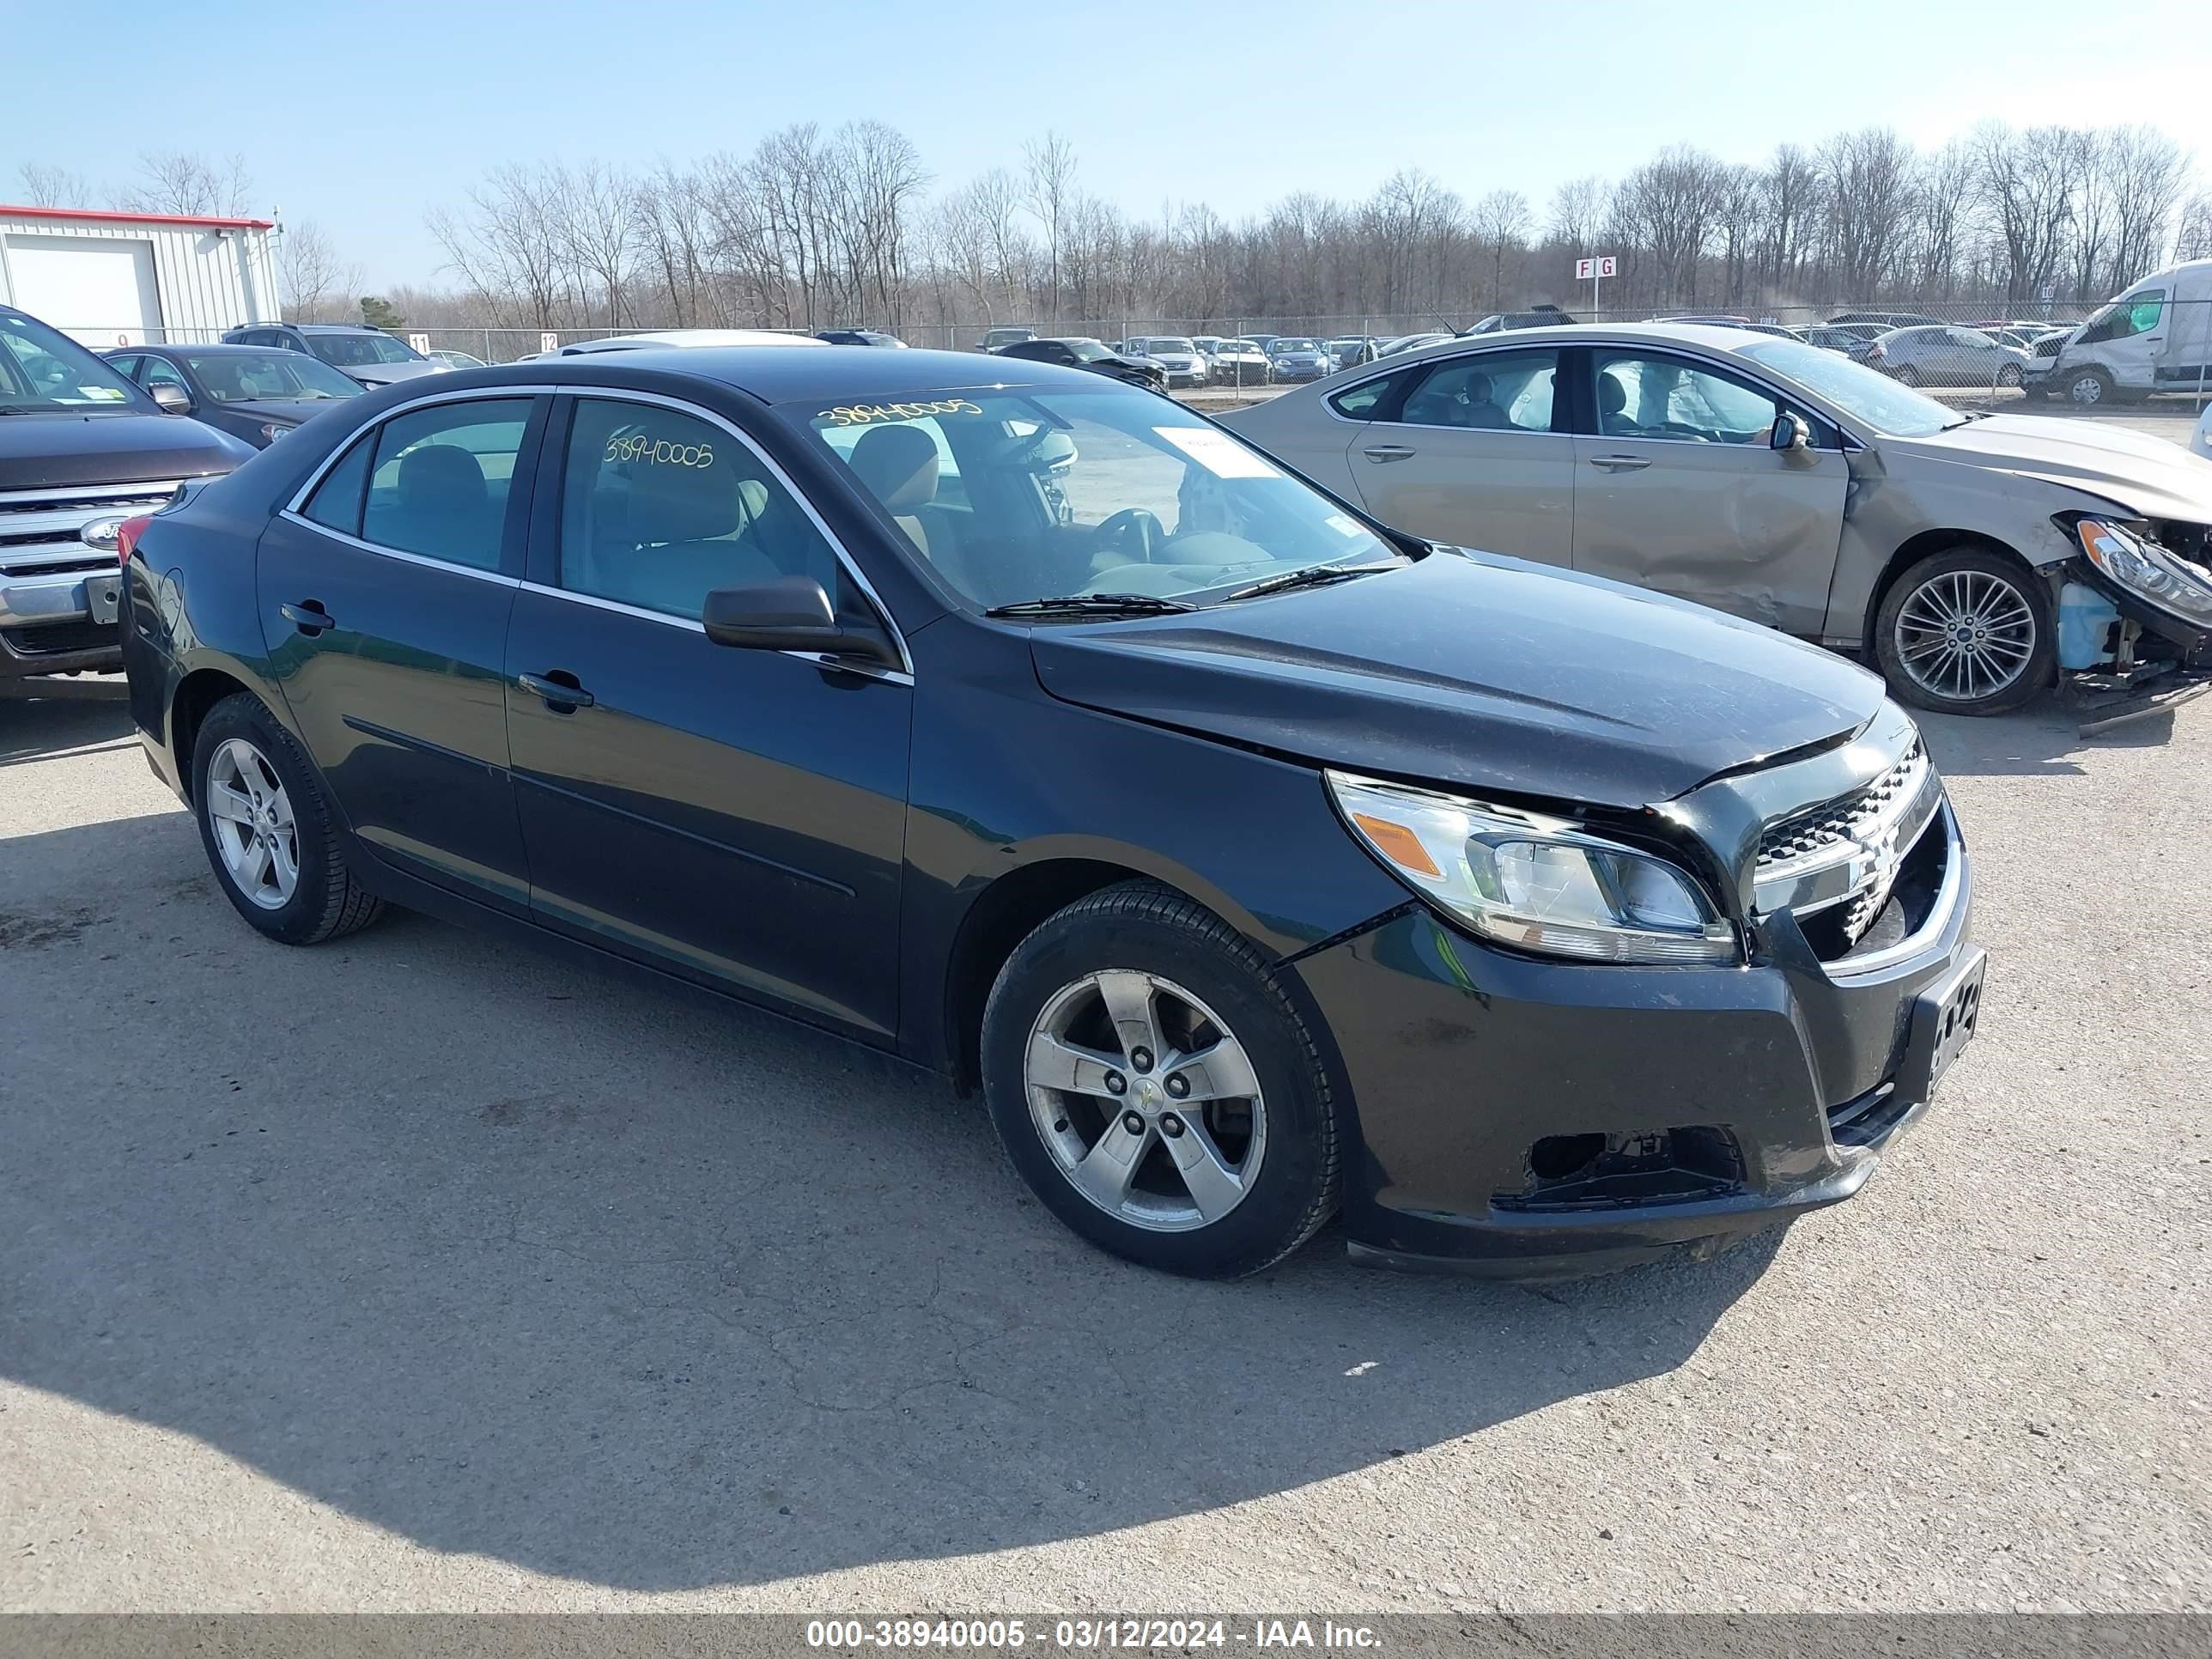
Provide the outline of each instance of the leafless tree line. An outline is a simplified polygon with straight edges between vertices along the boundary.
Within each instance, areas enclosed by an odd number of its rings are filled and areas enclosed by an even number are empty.
[[[1467,194],[1415,167],[1398,170],[1363,201],[1296,193],[1237,223],[1197,203],[1139,219],[1092,189],[1066,138],[1051,133],[1024,147],[1019,160],[938,191],[915,145],[894,127],[867,121],[784,128],[742,154],[723,152],[636,173],[602,162],[498,166],[428,223],[447,258],[446,286],[393,295],[416,325],[544,329],[659,325],[884,326],[1169,318],[1200,321],[1364,316],[1419,326],[1550,299],[1578,309],[1572,261],[1587,252],[1616,255],[1620,274],[1604,290],[1608,310],[1946,301],[2021,316],[2100,300],[2168,257],[2212,257],[2212,191],[2193,179],[2188,155],[2156,128],[1983,125],[1931,150],[1877,127],[1780,147],[1761,165],[1728,163],[1691,146],[1667,148],[1618,179],[1582,178],[1559,187],[1542,210],[1507,186]],[[149,155],[122,204],[167,211],[225,210],[247,193],[242,164]],[[360,276],[312,226],[291,226],[282,246],[287,302],[301,316],[350,307]],[[22,175],[35,201],[83,192],[58,169],[32,166]]]

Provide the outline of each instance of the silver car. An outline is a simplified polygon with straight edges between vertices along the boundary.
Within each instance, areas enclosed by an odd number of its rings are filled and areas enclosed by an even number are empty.
[[[1162,366],[1169,386],[1199,386],[1206,384],[1212,368],[1209,361],[1192,339],[1182,337],[1148,337],[1130,338],[1122,346],[1124,355],[1146,358]]]
[[[2107,426],[2008,414],[1970,417],[1817,345],[1729,328],[1651,324],[1533,331],[1431,346],[1220,417],[1244,437],[1401,532],[1614,579],[1719,609],[1844,651],[1869,651],[1899,697],[1925,709],[1991,714],[2024,703],[2063,672],[2188,667],[2212,661],[2212,466],[2162,440]]]
[[[1951,325],[1905,327],[1878,336],[1858,359],[1910,386],[2020,387],[2031,357],[2028,352],[1981,331]]]

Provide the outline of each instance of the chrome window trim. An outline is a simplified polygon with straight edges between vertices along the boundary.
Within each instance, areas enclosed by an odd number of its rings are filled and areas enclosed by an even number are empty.
[[[334,446],[280,512],[298,519],[321,531],[329,527],[303,519],[304,505],[327,473],[335,467],[367,434],[393,419],[422,408],[443,403],[526,398],[557,394],[561,388],[536,383],[527,386],[466,388],[426,393],[396,404],[356,426],[347,436]],[[372,546],[373,550],[388,550],[355,539],[357,544]]]
[[[886,603],[809,498],[761,445],[727,418],[696,404],[665,394],[629,388],[532,382],[525,385],[471,387],[428,392],[403,401],[361,423],[332,447],[277,516],[360,550],[433,568],[491,579],[511,586],[704,631],[697,622],[408,552],[377,544],[305,518],[302,507],[325,477],[369,432],[403,415],[440,404],[558,396],[638,403],[668,408],[706,421],[723,429],[747,448],[801,509],[874,609],[897,649],[902,666],[895,671],[810,653],[786,652],[780,654],[832,665],[841,669],[911,686],[914,669],[908,647]]]
[[[280,510],[277,516],[308,531],[337,541],[356,550],[422,567],[469,576],[512,588],[522,586],[520,580],[505,574],[375,544],[307,519],[288,507]]]
[[[669,626],[704,636],[705,630],[701,621],[601,597],[526,580],[518,583],[519,590],[546,598],[578,604],[641,620]],[[915,684],[912,673],[848,658],[835,658],[823,653],[787,650],[774,653],[910,688]]]
[[[640,403],[667,408],[705,421],[725,430],[749,450],[784,491],[799,507],[846,572],[869,601],[897,649],[905,683],[912,684],[913,662],[902,634],[883,599],[805,491],[799,489],[784,469],[755,439],[726,417],[700,405],[665,394],[619,387],[574,386],[562,389],[574,398]],[[812,658],[819,653],[780,653]],[[849,665],[843,659],[828,659],[842,667]]]

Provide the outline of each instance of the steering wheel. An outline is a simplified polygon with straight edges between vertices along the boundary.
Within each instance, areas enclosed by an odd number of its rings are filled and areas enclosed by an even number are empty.
[[[1167,538],[1163,521],[1149,509],[1133,507],[1116,511],[1099,525],[1094,537],[1101,548],[1112,547],[1125,541],[1132,530],[1135,532],[1140,562],[1152,563],[1158,546]]]

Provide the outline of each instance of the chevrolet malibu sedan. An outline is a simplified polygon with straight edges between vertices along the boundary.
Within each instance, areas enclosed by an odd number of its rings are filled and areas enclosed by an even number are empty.
[[[155,769],[188,804],[227,901],[259,933],[299,946],[351,933],[394,903],[524,933],[765,1007],[979,1088],[1016,1170],[1071,1229],[1127,1259],[1186,1274],[1243,1274],[1279,1260],[1337,1212],[1363,1260],[1531,1273],[1591,1270],[1693,1250],[1851,1195],[1976,1028],[1984,957],[1968,941],[1969,872],[1955,822],[1911,720],[1863,670],[1765,630],[1609,582],[1394,534],[1182,407],[1093,374],[1009,357],[842,348],[632,352],[477,370],[368,396],[127,531],[127,659],[132,712]],[[312,1007],[285,1018],[312,1044]]]
[[[1720,327],[1653,324],[1537,331],[1435,345],[1223,416],[1224,425],[1401,532],[1634,583],[1875,660],[1901,701],[1939,713],[1991,714],[2020,706],[2064,676],[2157,695],[2212,664],[2212,472],[2175,444],[2137,433],[2029,416],[1963,414],[1816,344]]]

